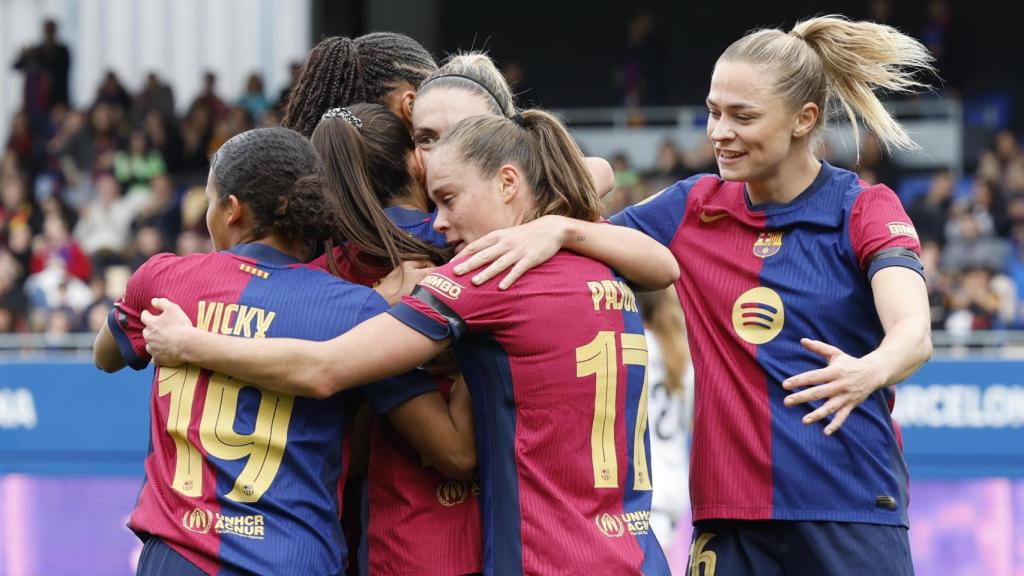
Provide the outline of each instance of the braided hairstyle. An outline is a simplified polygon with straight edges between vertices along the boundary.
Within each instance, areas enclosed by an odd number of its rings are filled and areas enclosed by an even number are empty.
[[[341,225],[342,217],[339,203],[330,195],[320,174],[322,167],[319,156],[310,141],[297,132],[282,127],[253,129],[236,135],[222,145],[211,160],[211,176],[215,182],[221,203],[232,194],[251,211],[254,219],[253,238],[260,239],[272,234],[286,240],[326,240],[334,238]]]
[[[423,46],[408,36],[391,32],[376,32],[353,39],[339,36],[325,38],[311,50],[286,105],[282,125],[297,131],[308,137],[312,134],[323,113],[332,108],[349,106],[359,102],[382,103],[387,94],[406,81],[415,88],[438,67],[432,57]]]

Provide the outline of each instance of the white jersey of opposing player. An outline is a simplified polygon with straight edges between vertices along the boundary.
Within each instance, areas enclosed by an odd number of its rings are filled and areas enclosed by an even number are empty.
[[[689,506],[689,434],[692,411],[693,367],[688,367],[683,384],[684,390],[671,394],[665,384],[666,375],[664,361],[657,339],[652,332],[646,331],[648,353],[648,415],[651,452],[651,468],[653,483],[651,525],[661,545],[666,548],[673,540],[675,525],[679,517]]]

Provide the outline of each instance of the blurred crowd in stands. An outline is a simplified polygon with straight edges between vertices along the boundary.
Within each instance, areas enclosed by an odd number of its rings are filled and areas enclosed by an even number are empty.
[[[25,106],[12,118],[0,165],[0,332],[43,332],[51,334],[97,330],[133,270],[155,254],[168,250],[181,254],[211,249],[205,226],[205,198],[203,192],[211,155],[227,139],[252,127],[278,124],[280,103],[288,92],[268,96],[259,74],[251,74],[237,99],[220,96],[215,74],[206,73],[203,90],[178,117],[173,91],[156,73],[148,75],[140,92],[131,94],[113,71],[107,74],[86,108],[70,109],[67,96],[68,50],[57,42],[48,22],[42,43],[24,50],[14,65],[25,74]]]
[[[132,272],[152,255],[166,250],[184,254],[211,249],[206,231],[204,186],[212,153],[228,138],[252,127],[277,124],[290,88],[268,95],[259,74],[252,74],[233,98],[220,91],[215,74],[206,73],[202,92],[184,108],[177,103],[171,87],[155,73],[148,75],[138,93],[128,91],[114,72],[108,73],[85,108],[70,109],[67,88],[69,54],[48,23],[41,44],[25,49],[14,64],[24,75],[24,108],[9,121],[9,135],[0,162],[0,332],[95,332]],[[968,161],[972,174],[958,175],[946,170],[909,174],[887,159],[870,134],[863,139],[858,172],[865,181],[887,183],[899,193],[921,237],[934,328],[962,335],[979,330],[1007,328],[1024,329],[1024,158],[1018,137],[1007,129],[990,136],[982,154]],[[610,160],[615,170],[617,190],[605,198],[609,215],[691,174],[717,171],[710,145],[685,150],[668,140],[661,147],[652,171],[634,170],[628,149]],[[300,67],[292,66],[293,81]]]

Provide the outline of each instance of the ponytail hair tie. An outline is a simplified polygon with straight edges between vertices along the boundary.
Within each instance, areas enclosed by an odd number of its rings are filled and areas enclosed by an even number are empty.
[[[347,108],[342,107],[340,108],[333,108],[328,110],[322,115],[321,120],[340,117],[341,118],[358,130],[362,128],[362,121],[358,118]]]
[[[510,117],[510,120],[518,126],[524,129],[528,128],[528,123],[524,116],[520,113],[516,113]]]

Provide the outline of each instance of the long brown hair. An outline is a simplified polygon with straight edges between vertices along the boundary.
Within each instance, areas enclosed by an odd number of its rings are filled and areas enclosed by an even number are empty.
[[[477,167],[483,175],[488,177],[496,173],[502,165],[513,163],[520,169],[527,183],[533,191],[536,207],[526,218],[532,220],[544,215],[560,215],[592,222],[600,217],[602,210],[591,175],[587,167],[581,150],[561,123],[551,114],[538,110],[529,110],[511,118],[492,116],[478,116],[461,121],[442,137],[438,147],[453,147],[461,159]]]
[[[395,269],[405,260],[420,260],[427,258],[437,265],[445,262],[437,251],[398,229],[389,219],[377,199],[372,182],[367,172],[367,158],[362,139],[356,128],[340,117],[329,117],[322,120],[313,132],[311,141],[323,160],[324,166],[324,178],[327,188],[341,208],[343,217],[339,225],[339,236],[342,241],[352,242],[360,251],[368,256],[386,260]],[[333,263],[329,248],[328,264]]]

